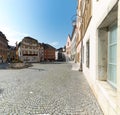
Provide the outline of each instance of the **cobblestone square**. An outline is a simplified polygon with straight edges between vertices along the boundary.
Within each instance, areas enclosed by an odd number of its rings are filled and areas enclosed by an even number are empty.
[[[91,90],[86,80],[82,74],[81,72],[72,70],[72,64],[60,63],[58,64],[33,64],[33,67],[28,68],[24,69],[13,70],[13,69],[0,70],[0,115],[103,115],[103,114]]]

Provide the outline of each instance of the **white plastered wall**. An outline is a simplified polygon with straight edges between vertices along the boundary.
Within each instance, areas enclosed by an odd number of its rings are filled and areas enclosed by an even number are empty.
[[[104,112],[105,115],[119,115],[118,112],[116,104],[119,105],[120,105],[120,100],[119,102],[116,102],[116,93],[110,89],[113,89],[106,84],[108,83],[100,80],[106,80],[106,78],[104,79],[98,79],[100,78],[98,73],[99,69],[99,67],[98,69],[100,63],[97,62],[99,62],[98,58],[99,60],[98,56],[103,55],[106,51],[102,54],[98,54],[99,47],[98,46],[99,40],[98,42],[100,35],[99,37],[99,33],[98,29],[99,25],[103,22],[105,18],[109,13],[115,5],[116,4],[118,0],[99,0],[97,3],[97,0],[92,0],[92,17],[90,23],[83,39],[84,53],[84,59],[83,68],[83,72],[97,98],[98,101],[101,107]],[[90,43],[90,68],[86,67],[86,43],[89,39]],[[118,92],[119,101],[120,99],[120,82],[118,84],[119,94]],[[117,73],[117,80],[119,80],[120,81],[120,77],[118,79],[118,75],[119,77],[120,75],[120,71],[116,71],[118,72]],[[103,64],[107,62],[107,60],[103,60],[106,62],[102,62],[101,65],[105,66],[107,66]],[[118,49],[119,49],[120,49],[120,38],[119,40]],[[106,89],[104,89],[104,87],[104,86],[109,89],[108,93]],[[105,35],[103,31],[104,36],[102,37],[107,37],[106,33],[105,31]],[[120,20],[119,23],[119,29],[118,29],[120,32]],[[109,94],[113,94],[113,95],[112,99]],[[120,59],[120,58],[118,59],[119,63],[118,64],[120,65]],[[117,70],[120,70],[120,67],[118,66]],[[118,54],[118,57],[120,57],[119,53]],[[107,48],[107,43],[105,43],[106,45]],[[118,106],[118,110],[119,108],[120,106]],[[119,37],[120,35],[120,34],[118,35]],[[118,50],[118,53],[120,51]],[[120,12],[119,10],[118,12]],[[120,11],[120,8],[119,9]],[[106,55],[107,57],[107,54]],[[105,75],[105,72],[104,73]]]

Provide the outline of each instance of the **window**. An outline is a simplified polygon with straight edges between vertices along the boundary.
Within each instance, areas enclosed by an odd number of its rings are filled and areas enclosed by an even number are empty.
[[[89,63],[90,51],[90,46],[89,39],[86,44],[86,67],[90,68],[89,67]]]
[[[32,51],[29,51],[29,54],[32,54]]]
[[[85,0],[83,0],[81,5],[82,7],[82,14],[84,14],[85,8]]]
[[[117,62],[116,64],[117,56],[117,25],[113,25],[115,26],[110,27],[109,32],[108,47],[108,53],[109,51],[108,58],[108,80],[114,87],[116,84],[116,70]]]
[[[28,55],[28,51],[25,51],[25,55]]]
[[[68,45],[69,47],[69,43],[68,41]]]

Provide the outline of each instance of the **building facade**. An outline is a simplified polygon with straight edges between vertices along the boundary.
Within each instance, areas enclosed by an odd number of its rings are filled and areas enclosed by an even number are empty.
[[[29,37],[24,37],[22,41],[19,43],[18,48],[18,52],[19,60],[23,61],[24,62],[39,62],[40,61],[39,56],[39,45],[37,40],[33,38]]]
[[[39,43],[39,60],[40,62],[44,61],[44,47],[42,43]]]
[[[2,62],[6,62],[7,61],[7,57],[8,45],[8,40],[7,40],[5,35],[0,31],[0,64]]]
[[[69,61],[71,58],[71,39],[70,35],[68,35],[66,45],[66,61]]]
[[[65,49],[61,47],[62,48],[57,49],[56,52],[56,61],[66,61],[66,57],[64,53],[65,51]]]
[[[42,44],[44,48],[44,61],[55,61],[55,53],[56,49],[50,45],[48,44],[43,44],[45,43]]]
[[[14,62],[16,59],[16,47],[8,45],[7,60],[9,62]]]
[[[77,24],[79,36],[78,42],[75,42],[80,45],[81,61],[80,61],[83,72],[91,87],[103,111],[105,115],[119,115],[120,113],[120,61],[120,1],[118,0],[78,0],[77,19]]]
[[[71,60],[77,62],[77,58],[76,45],[76,25],[74,25],[71,37]]]

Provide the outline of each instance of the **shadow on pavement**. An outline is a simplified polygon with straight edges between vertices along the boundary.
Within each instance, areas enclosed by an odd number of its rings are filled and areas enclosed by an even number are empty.
[[[29,69],[41,71],[45,71],[45,69],[33,68],[26,68]]]
[[[40,62],[40,64],[62,64],[66,62],[56,62],[58,61],[54,62],[50,62],[44,61],[46,62]]]
[[[0,94],[2,94],[4,90],[5,89],[0,89]]]
[[[0,63],[0,69],[8,69],[9,68],[9,64],[7,63]]]

